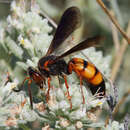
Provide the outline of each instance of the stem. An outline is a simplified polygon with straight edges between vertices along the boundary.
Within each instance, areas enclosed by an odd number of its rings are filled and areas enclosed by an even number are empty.
[[[118,1],[117,3],[118,0],[111,0],[109,1],[111,5],[111,9],[113,10],[116,15],[116,17],[120,25],[124,28],[124,22],[122,16],[121,11],[118,5]]]
[[[112,34],[115,48],[116,54],[116,56],[118,52],[120,47],[120,43],[117,30],[113,23],[111,21]],[[111,9],[111,12],[114,16],[114,13]]]
[[[53,20],[48,16],[46,12],[42,11],[41,13],[40,11],[40,14],[43,18],[43,16],[51,23],[54,28],[57,28],[57,24],[53,21],[55,20]]]
[[[122,62],[122,61],[124,54],[125,51],[128,45],[125,39],[123,39],[122,42],[122,44],[118,53],[116,57],[116,60],[114,66],[113,64],[112,72],[112,76],[111,77],[112,81],[115,81],[118,71]],[[122,98],[115,107],[114,111],[112,112],[112,116],[114,116],[118,111],[120,106],[123,104],[127,97],[130,93],[130,88],[124,95]],[[130,35],[130,22],[129,20],[127,31],[127,35]],[[109,116],[107,117],[105,123],[106,121],[105,126],[109,123],[109,121],[110,117]]]
[[[117,55],[116,54],[115,63],[113,65],[112,70],[112,74],[111,78],[114,82],[115,80],[117,75],[120,68],[120,66],[122,62],[125,51],[128,45],[126,41],[125,40],[124,38],[122,41],[122,43]],[[130,35],[130,22],[129,20],[127,31],[127,35]]]
[[[112,16],[109,10],[108,10],[102,1],[103,0],[96,0],[101,7],[111,20],[113,23],[117,28],[126,40],[127,40],[128,44],[130,44],[130,39],[124,31],[120,26],[119,24],[113,15]]]

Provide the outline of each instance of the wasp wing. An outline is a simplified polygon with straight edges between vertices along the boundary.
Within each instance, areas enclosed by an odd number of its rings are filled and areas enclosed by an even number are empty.
[[[105,38],[101,36],[94,36],[96,37],[88,38],[75,46],[66,52],[62,54],[62,55],[57,57],[56,60],[60,59],[75,52],[83,50],[90,47],[97,46],[101,43],[99,42]]]
[[[74,30],[80,26],[81,22],[81,17],[80,10],[76,7],[71,7],[67,9],[64,13],[60,21],[57,29],[53,39],[47,52],[46,56],[49,55],[57,49],[60,45],[64,43],[64,42],[67,38]]]

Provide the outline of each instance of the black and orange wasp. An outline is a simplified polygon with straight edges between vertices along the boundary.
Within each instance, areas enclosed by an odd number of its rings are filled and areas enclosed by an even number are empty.
[[[72,58],[67,64],[66,62],[63,58],[75,52],[80,51],[87,48],[98,45],[102,39],[102,37],[101,36],[97,36],[89,38],[72,47],[71,43],[68,44],[68,43],[64,41],[69,37],[72,32],[80,26],[81,22],[81,17],[80,10],[76,7],[69,7],[64,13],[60,21],[52,41],[46,54],[46,55],[41,58],[38,63],[38,67],[39,68],[35,69],[31,67],[28,68],[28,72],[29,76],[24,79],[23,83],[23,85],[26,80],[28,80],[28,88],[30,100],[31,107],[33,110],[33,105],[32,98],[31,89],[30,89],[32,81],[42,89],[45,82],[47,79],[48,87],[48,88],[46,96],[47,102],[49,99],[49,93],[51,86],[50,84],[52,75],[53,76],[59,76],[64,79],[67,90],[67,98],[70,103],[70,107],[72,110],[72,106],[71,97],[69,91],[69,87],[67,83],[67,75],[71,75],[73,71],[76,73],[80,80],[80,83],[83,100],[83,104],[85,101],[82,89],[82,80],[87,81],[85,82],[89,83],[89,87],[93,95],[96,93],[98,94],[98,98],[101,98],[105,96],[105,82],[101,73],[93,64],[80,58]],[[66,49],[65,47],[63,52],[62,50],[60,54],[58,50],[58,49],[64,44],[64,48],[66,45]],[[16,91],[20,91],[18,90],[13,90]],[[67,48],[70,47],[69,49]]]

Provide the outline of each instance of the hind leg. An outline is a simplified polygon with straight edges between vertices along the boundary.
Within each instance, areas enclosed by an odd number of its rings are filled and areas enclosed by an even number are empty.
[[[83,92],[82,81],[82,77],[80,77],[80,86],[82,97],[83,100],[83,104],[85,104],[85,98]]]

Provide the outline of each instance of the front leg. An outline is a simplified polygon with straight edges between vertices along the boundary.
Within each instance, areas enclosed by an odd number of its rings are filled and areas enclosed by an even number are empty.
[[[47,81],[48,83],[48,90],[46,96],[46,100],[48,103],[50,95],[49,94],[51,86],[50,82],[51,80],[51,78],[49,76],[47,80],[49,81]]]

